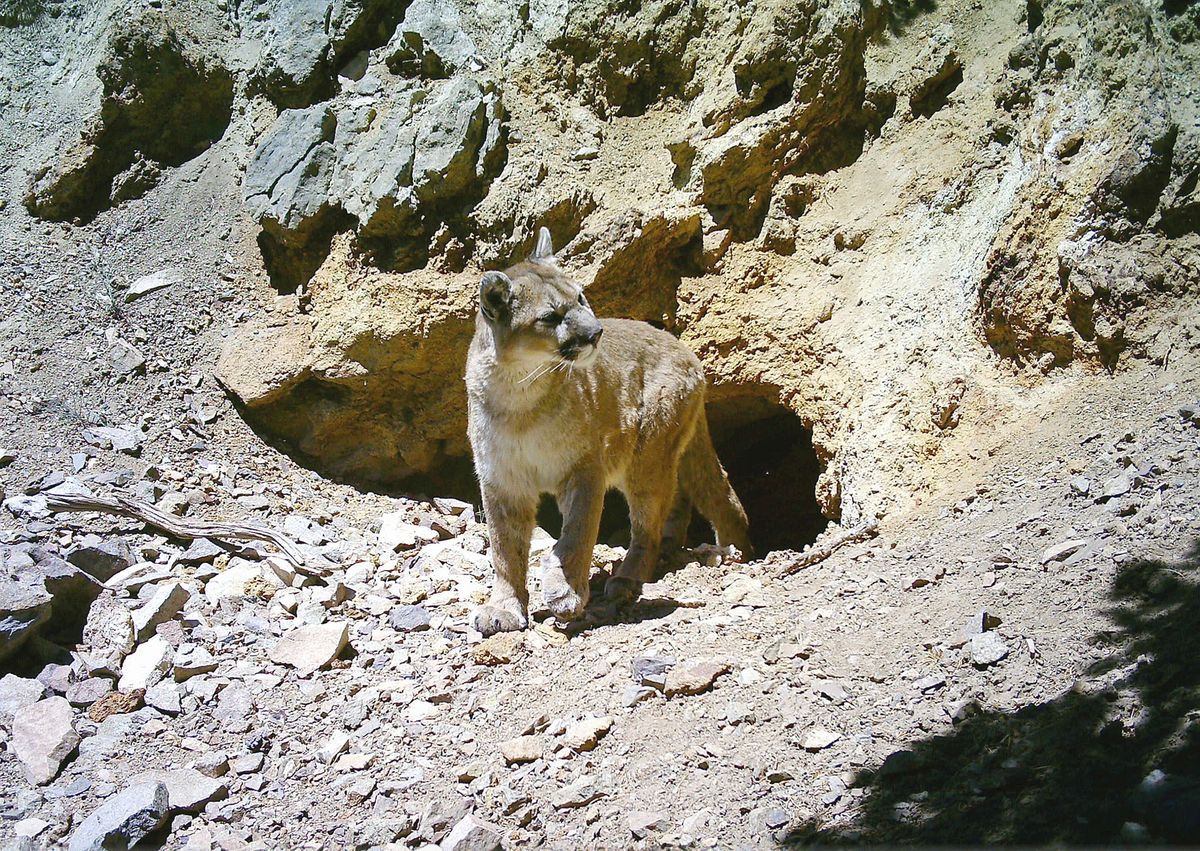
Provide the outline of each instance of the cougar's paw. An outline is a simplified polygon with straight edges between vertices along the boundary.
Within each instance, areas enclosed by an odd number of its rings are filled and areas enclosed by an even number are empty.
[[[544,584],[543,593],[546,608],[559,620],[568,621],[576,619],[582,615],[587,602],[564,582],[560,584]]]
[[[631,602],[637,599],[641,594],[642,582],[619,576],[613,576],[608,579],[605,585],[605,598],[613,603],[622,604]]]
[[[472,619],[474,628],[485,637],[501,632],[521,631],[527,628],[528,620],[524,612],[520,611],[519,604],[513,601],[512,605],[496,605],[488,604],[480,606],[474,613]]]

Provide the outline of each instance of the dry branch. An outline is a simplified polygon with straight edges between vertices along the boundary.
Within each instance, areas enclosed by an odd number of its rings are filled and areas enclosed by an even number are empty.
[[[838,549],[848,544],[861,542],[875,536],[878,532],[878,523],[874,520],[870,520],[834,536],[819,546],[814,546],[786,563],[778,575],[785,576],[824,560],[830,556]]]
[[[327,575],[328,570],[319,566],[313,566],[300,548],[287,536],[270,529],[252,524],[187,520],[169,515],[148,504],[120,495],[111,498],[63,494],[47,494],[47,507],[53,512],[99,512],[135,518],[178,539],[208,538],[227,541],[257,541],[274,545],[292,562],[298,572],[310,576],[319,577]]]

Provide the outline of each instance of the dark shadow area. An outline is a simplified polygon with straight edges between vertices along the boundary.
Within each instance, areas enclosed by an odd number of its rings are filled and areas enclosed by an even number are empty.
[[[886,25],[888,32],[895,36],[903,34],[911,23],[921,15],[931,13],[937,9],[937,3],[933,0],[892,0],[884,6],[886,18]]]
[[[1112,628],[1093,635],[1092,643],[1113,651],[1086,672],[1092,680],[1051,700],[1010,712],[979,712],[949,734],[928,738],[889,756],[873,774],[863,774],[870,795],[850,822],[827,828],[815,820],[795,828],[781,842],[786,846],[817,844],[1102,844],[1131,842],[1189,844],[1200,842],[1200,582],[1200,542],[1196,541],[1180,562],[1141,560],[1122,567],[1109,594]]]
[[[963,64],[956,58],[948,58],[936,74],[928,80],[919,85],[910,96],[910,108],[914,116],[928,118],[946,106],[950,96],[963,81]]]
[[[816,485],[821,469],[812,444],[812,433],[794,413],[775,402],[760,396],[744,396],[709,404],[708,414],[713,440],[722,463],[750,521],[751,538],[759,558],[776,549],[799,550],[816,539],[828,524],[816,499]],[[711,542],[713,537],[708,525],[697,516],[689,532],[689,543]]]

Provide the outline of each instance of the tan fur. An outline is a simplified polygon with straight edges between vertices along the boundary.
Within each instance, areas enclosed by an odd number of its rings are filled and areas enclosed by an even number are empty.
[[[470,438],[488,522],[495,579],[490,601],[475,613],[475,627],[484,634],[525,628],[528,608],[526,577],[529,546],[540,494],[554,494],[565,520],[558,544],[541,560],[546,607],[563,620],[579,616],[587,603],[589,573],[605,491],[614,487],[623,492],[630,507],[632,538],[628,553],[606,587],[606,596],[622,601],[638,596],[642,583],[651,580],[661,547],[680,547],[694,505],[714,526],[718,543],[749,551],[747,517],[713,449],[704,414],[705,379],[698,359],[674,337],[645,323],[619,319],[595,320],[580,286],[564,275],[554,263],[547,232],[543,228],[534,257],[501,273],[487,272],[481,284],[481,307],[466,366]]]

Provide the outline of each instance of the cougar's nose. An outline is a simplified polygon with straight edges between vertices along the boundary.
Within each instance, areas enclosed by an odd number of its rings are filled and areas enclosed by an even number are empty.
[[[588,343],[595,345],[597,344],[603,333],[602,327],[597,326],[586,339]]]

